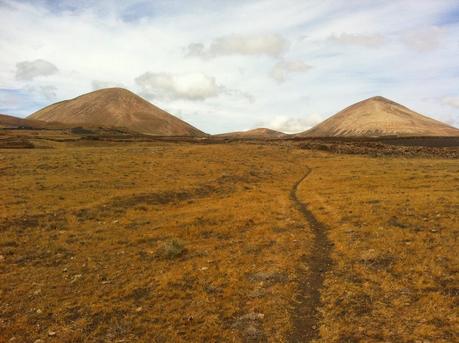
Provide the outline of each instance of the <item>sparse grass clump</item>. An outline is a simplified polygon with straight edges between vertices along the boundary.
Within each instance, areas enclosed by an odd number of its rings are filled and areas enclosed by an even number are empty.
[[[184,255],[187,251],[184,244],[181,240],[177,239],[172,239],[162,243],[160,247],[158,248],[157,255],[162,258],[171,259],[175,259],[180,257]]]

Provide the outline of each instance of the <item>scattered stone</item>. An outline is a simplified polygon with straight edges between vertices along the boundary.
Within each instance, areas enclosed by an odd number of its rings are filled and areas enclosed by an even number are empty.
[[[138,313],[142,311],[144,309],[141,307],[137,307],[135,311]]]
[[[42,314],[42,310],[41,309],[37,309],[36,312],[38,314]]]
[[[82,274],[78,274],[74,275],[74,276],[70,283],[74,283],[75,282],[82,277]]]
[[[48,332],[48,336],[52,337],[56,336],[56,332],[51,330],[49,331]]]

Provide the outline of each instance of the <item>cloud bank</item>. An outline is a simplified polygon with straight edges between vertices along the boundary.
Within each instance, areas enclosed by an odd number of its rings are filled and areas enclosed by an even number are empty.
[[[147,72],[135,78],[135,82],[140,86],[142,94],[151,99],[157,98],[171,100],[183,99],[195,101],[202,101],[209,98],[218,96],[222,89],[217,84],[215,78],[206,75],[202,73],[172,74],[168,73],[159,73]]]
[[[228,36],[218,37],[212,40],[207,50],[203,43],[191,43],[188,47],[187,56],[195,56],[205,58],[213,58],[221,56],[241,55],[252,56],[266,56],[274,58],[278,58],[286,52],[289,46],[289,41],[278,34],[265,34],[237,35],[233,34]]]
[[[44,76],[49,76],[57,73],[58,71],[57,67],[53,64],[45,60],[41,59],[38,59],[33,61],[24,61],[16,63],[16,80],[27,81],[32,80],[37,77]]]
[[[457,102],[459,78],[459,17],[459,5],[456,0],[430,1],[389,1],[291,0],[205,1],[201,0],[177,1],[133,1],[117,2],[112,0],[88,1],[32,1],[0,0],[0,16],[2,23],[0,36],[0,65],[0,111],[4,113],[26,115],[52,102],[67,99],[99,88],[121,86],[143,95],[159,106],[210,133],[240,130],[253,127],[259,123],[289,132],[304,130],[313,124],[311,112],[324,119],[354,102],[376,95],[382,95],[436,119],[459,125]]]

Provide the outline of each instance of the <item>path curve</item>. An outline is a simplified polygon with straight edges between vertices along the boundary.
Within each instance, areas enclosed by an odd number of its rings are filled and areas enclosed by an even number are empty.
[[[296,303],[295,308],[292,314],[293,322],[293,329],[288,341],[296,343],[310,342],[314,339],[319,337],[319,321],[320,291],[322,287],[325,276],[325,272],[330,268],[331,262],[330,252],[332,246],[328,238],[326,227],[320,222],[316,218],[303,202],[298,197],[298,188],[301,184],[310,174],[312,170],[307,166],[307,171],[301,179],[294,184],[291,190],[290,195],[291,200],[307,221],[314,235],[313,244],[310,255],[303,258],[302,262],[310,268],[306,271],[302,270],[299,271],[300,276],[299,293],[296,299]]]

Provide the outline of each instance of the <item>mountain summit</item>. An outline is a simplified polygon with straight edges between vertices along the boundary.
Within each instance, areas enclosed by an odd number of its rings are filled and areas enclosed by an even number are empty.
[[[57,122],[67,124],[87,126],[120,127],[141,133],[166,136],[205,136],[203,132],[163,110],[159,108],[128,90],[121,88],[106,88],[82,95],[73,99],[59,102],[46,107],[32,114],[27,118],[49,122]]]
[[[415,112],[406,107],[395,102],[380,96],[376,96],[357,103],[348,107],[309,130],[299,134],[299,136],[323,137],[330,136],[369,137],[394,135],[401,136],[459,136],[459,130],[453,127],[438,121]]]

